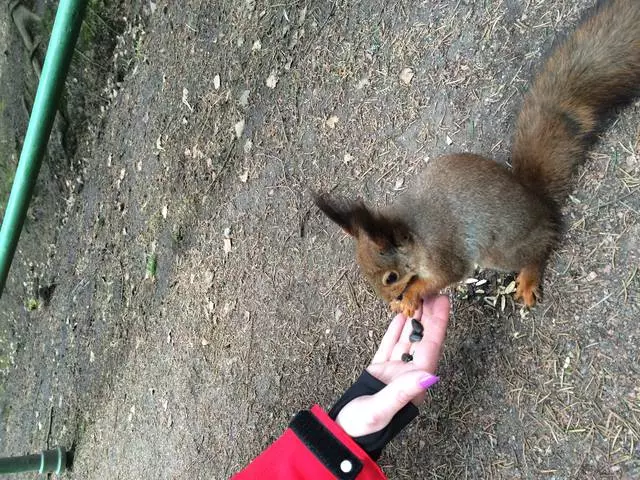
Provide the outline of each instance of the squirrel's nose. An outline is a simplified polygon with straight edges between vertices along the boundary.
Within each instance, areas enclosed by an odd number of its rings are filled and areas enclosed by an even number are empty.
[[[402,301],[403,297],[403,294],[400,294],[397,298],[396,296],[396,300],[401,301]]]

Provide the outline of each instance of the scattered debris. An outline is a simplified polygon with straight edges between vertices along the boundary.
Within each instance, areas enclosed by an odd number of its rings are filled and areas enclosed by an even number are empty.
[[[234,125],[235,135],[238,139],[241,137],[244,131],[245,125],[245,121],[246,120],[242,119],[239,121]]]
[[[325,123],[328,127],[332,129],[335,128],[336,124],[338,123],[339,119],[336,115],[331,115],[325,122]]]
[[[271,72],[267,79],[265,83],[268,88],[275,89],[276,86],[278,82],[278,78],[276,73],[275,71],[271,71]]]
[[[407,85],[410,84],[414,76],[414,72],[413,69],[408,67],[409,68],[404,68],[400,73],[399,77],[402,82]]]
[[[146,266],[145,273],[145,280],[149,279],[154,280],[156,275],[157,263],[157,254],[154,252],[147,256]]]
[[[239,97],[238,102],[241,106],[245,107],[249,105],[249,100],[250,90],[246,89],[248,90],[243,90]]]
[[[223,243],[223,250],[225,254],[227,254],[231,253],[232,249],[232,241],[230,236],[231,234],[231,229],[228,227],[224,229],[223,236],[224,234]]]
[[[182,102],[192,113],[194,110],[194,109],[190,104],[188,101],[188,98],[189,92],[187,88],[183,88],[182,95]]]
[[[245,169],[243,173],[239,175],[239,178],[242,183],[246,183],[248,179],[249,174],[249,170],[247,169]]]
[[[214,87],[215,90],[219,90],[219,89],[221,85],[220,75],[218,74],[217,73],[214,77],[213,81]]]

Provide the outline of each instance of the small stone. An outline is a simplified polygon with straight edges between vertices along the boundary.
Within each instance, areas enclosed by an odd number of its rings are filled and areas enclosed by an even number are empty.
[[[424,330],[424,328],[422,324],[416,319],[411,319],[411,321],[413,332],[414,333],[422,334]]]
[[[401,360],[406,363],[410,362],[413,360],[413,356],[411,354],[407,353],[403,353],[401,357]]]
[[[414,343],[422,341],[423,335],[422,333],[412,332],[409,337],[410,342]]]

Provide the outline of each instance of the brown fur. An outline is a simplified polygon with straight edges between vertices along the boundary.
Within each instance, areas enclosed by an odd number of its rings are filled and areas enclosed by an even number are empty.
[[[549,254],[557,244],[561,229],[560,207],[569,189],[572,170],[582,161],[591,142],[612,107],[629,101],[637,92],[640,85],[640,0],[612,0],[600,4],[552,54],[538,75],[525,99],[516,128],[511,171],[494,162],[472,154],[449,155],[432,160],[420,175],[414,188],[382,211],[371,210],[361,201],[336,200],[326,195],[315,196],[316,205],[356,240],[356,259],[363,273],[379,294],[396,310],[411,316],[422,298],[463,279],[476,265],[519,272],[516,298],[521,298],[527,306],[533,306],[539,294],[539,286]]]

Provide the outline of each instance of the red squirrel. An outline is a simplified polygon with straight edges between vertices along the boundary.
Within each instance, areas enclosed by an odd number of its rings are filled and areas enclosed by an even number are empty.
[[[535,78],[525,98],[517,122],[511,157],[511,169],[478,155],[467,153],[446,155],[430,161],[418,175],[412,188],[390,205],[379,210],[370,209],[360,200],[336,199],[327,194],[315,194],[314,201],[323,212],[355,239],[357,262],[364,276],[393,310],[412,316],[422,298],[464,279],[476,265],[499,270],[518,272],[515,298],[532,308],[540,296],[540,286],[545,266],[552,251],[559,243],[563,227],[561,208],[570,189],[573,170],[582,162],[613,107],[630,102],[640,91],[640,0],[610,0],[600,2],[585,17],[574,32],[555,48]]]

